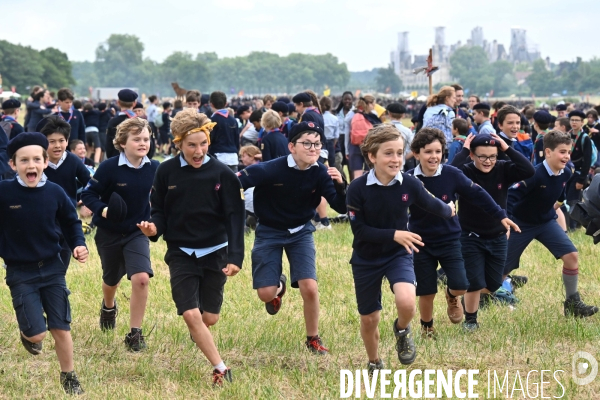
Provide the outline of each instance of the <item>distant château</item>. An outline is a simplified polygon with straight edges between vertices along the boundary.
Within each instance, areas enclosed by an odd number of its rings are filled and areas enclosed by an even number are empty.
[[[488,42],[484,37],[482,27],[477,26],[471,32],[471,38],[464,44],[460,41],[448,47],[445,43],[445,27],[435,27],[435,41],[432,47],[433,51],[433,63],[440,68],[433,76],[433,84],[452,81],[450,74],[449,58],[457,49],[463,46],[478,46],[483,48],[487,54],[490,63],[500,60],[507,60],[516,64],[523,62],[530,63],[542,57],[537,48],[532,49],[528,46],[526,30],[516,27],[511,29],[511,41],[509,49],[495,40]],[[424,74],[414,75],[412,70],[426,65],[427,54],[423,55],[412,55],[409,49],[408,36],[409,32],[399,32],[397,49],[391,52],[391,63],[395,72],[401,79],[405,87],[424,87],[428,85],[428,79]]]

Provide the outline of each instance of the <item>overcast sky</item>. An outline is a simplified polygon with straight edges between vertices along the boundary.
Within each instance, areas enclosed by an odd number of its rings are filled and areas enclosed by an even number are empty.
[[[145,45],[144,56],[160,62],[174,51],[200,52],[215,51],[220,57],[245,55],[252,51],[267,51],[284,55],[294,52],[318,54],[331,53],[347,64],[350,71],[357,71],[385,66],[389,63],[390,51],[397,46],[397,32],[409,31],[409,44],[412,54],[425,54],[434,40],[434,26],[446,26],[446,45],[468,40],[472,28],[482,25],[485,40],[496,39],[508,49],[510,42],[510,28],[517,26],[527,30],[529,46],[537,46],[543,57],[549,56],[553,62],[565,60],[572,61],[579,56],[586,60],[600,55],[596,44],[600,6],[598,0],[579,0],[575,3],[562,0],[527,1],[519,0],[505,0],[501,2],[454,1],[354,0],[337,1],[325,0],[200,0],[76,1],[22,0],[3,5],[6,12],[0,24],[0,38],[38,49],[55,47],[66,53],[72,61],[94,60],[96,47],[113,33],[137,35]],[[0,0],[1,4],[10,0]]]

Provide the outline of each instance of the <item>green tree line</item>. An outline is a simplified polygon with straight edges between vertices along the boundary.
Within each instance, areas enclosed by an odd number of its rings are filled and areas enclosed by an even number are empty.
[[[29,87],[36,85],[45,85],[50,89],[57,89],[63,87],[68,87],[74,85],[75,81],[72,74],[72,65],[66,54],[52,47],[39,51],[27,46],[16,45],[0,39],[0,73],[2,76],[2,86],[5,91],[14,86],[17,92],[23,95],[29,93]]]
[[[334,89],[343,89],[349,81],[350,74],[345,63],[341,63],[332,54],[316,55],[293,53],[283,57],[276,54],[265,52],[253,52],[245,56],[219,58],[217,54],[212,52],[199,53],[195,56],[187,52],[176,51],[170,55],[161,63],[143,57],[144,45],[137,36],[114,34],[96,48],[96,59],[92,62],[73,62],[73,74],[77,82],[76,90],[80,95],[87,93],[89,87],[120,87],[127,86],[139,88],[141,92],[168,95],[174,94],[171,83],[176,82],[184,89],[198,89],[204,92],[219,90],[229,94],[242,92],[249,93],[267,93],[284,92],[291,93],[305,89],[312,89],[320,93],[327,87]]]

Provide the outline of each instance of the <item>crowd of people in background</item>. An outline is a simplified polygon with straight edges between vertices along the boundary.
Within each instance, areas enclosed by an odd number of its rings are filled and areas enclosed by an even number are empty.
[[[407,366],[417,358],[412,322],[418,297],[421,337],[435,338],[433,306],[438,287],[442,286],[449,320],[471,333],[479,329],[478,310],[493,303],[516,304],[515,290],[527,283],[527,277],[515,275],[522,253],[534,238],[563,262],[562,277],[565,290],[564,316],[591,317],[599,308],[583,302],[578,291],[578,252],[567,234],[579,228],[582,220],[571,216],[599,166],[600,126],[598,105],[559,103],[551,110],[523,100],[486,102],[455,84],[442,87],[423,102],[344,92],[341,96],[319,96],[309,89],[290,96],[229,98],[221,91],[204,94],[192,89],[181,99],[161,99],[152,94],[143,103],[136,92],[123,88],[115,100],[78,100],[70,89],[63,88],[54,93],[36,85],[23,105],[17,98],[3,101],[0,123],[0,229],[0,256],[4,259],[23,346],[33,355],[40,354],[47,327],[54,337],[61,370],[61,383],[67,393],[84,393],[74,369],[70,321],[60,310],[70,310],[66,287],[64,278],[71,256],[84,263],[88,253],[83,233],[96,229],[94,240],[103,266],[99,325],[102,330],[115,330],[118,312],[116,293],[122,277],[132,281],[130,324],[124,343],[129,351],[143,351],[147,346],[142,327],[153,270],[149,244],[163,237],[169,247],[164,259],[169,267],[173,300],[193,340],[213,366],[213,381],[217,386],[232,380],[231,371],[219,354],[210,330],[219,320],[226,280],[241,271],[244,255],[244,234],[255,233],[251,264],[253,288],[271,316],[280,312],[287,289],[298,288],[303,300],[307,350],[320,356],[330,353],[319,333],[319,305],[316,252],[312,232],[332,229],[332,222],[348,222],[353,232],[351,263],[369,372],[385,368],[378,352],[382,281],[385,276],[395,297],[397,316],[393,326],[399,362]],[[284,249],[290,264],[290,275],[284,274],[282,260]],[[35,202],[45,201],[48,216],[35,208]],[[82,217],[93,217],[87,225],[77,218],[76,207]],[[330,220],[328,206],[340,214]],[[50,275],[36,275],[43,265]]]

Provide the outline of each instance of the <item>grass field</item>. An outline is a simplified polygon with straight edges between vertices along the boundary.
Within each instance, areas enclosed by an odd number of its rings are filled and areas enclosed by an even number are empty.
[[[148,339],[149,349],[141,354],[131,354],[125,350],[122,340],[128,329],[128,309],[129,283],[125,280],[118,294],[120,309],[116,331],[104,333],[99,330],[98,320],[101,297],[101,268],[92,237],[87,237],[91,252],[89,261],[82,265],[73,260],[67,276],[71,297],[76,368],[88,399],[157,399],[174,398],[207,399],[327,399],[340,397],[340,369],[364,369],[366,356],[359,333],[359,320],[355,302],[349,259],[352,236],[348,224],[342,224],[329,231],[315,232],[321,300],[321,335],[330,351],[328,356],[313,356],[302,347],[305,339],[301,298],[297,290],[291,290],[284,300],[283,308],[277,316],[269,316],[252,289],[250,258],[253,235],[246,237],[246,256],[243,270],[227,282],[221,320],[212,330],[224,360],[233,370],[234,383],[215,390],[210,385],[211,367],[191,341],[183,320],[177,316],[170,292],[168,269],[163,260],[166,247],[162,241],[150,247],[155,275],[151,282],[150,295],[144,326],[146,333],[156,324],[154,332]],[[476,388],[481,398],[487,397],[487,370],[496,370],[500,377],[508,370],[511,390],[518,370],[524,386],[529,370],[564,370],[556,376],[565,388],[565,399],[600,399],[600,377],[587,386],[576,386],[571,379],[571,358],[576,351],[583,350],[598,356],[599,316],[584,320],[565,319],[562,315],[563,293],[560,264],[536,242],[526,252],[522,261],[522,272],[529,276],[530,283],[518,292],[521,302],[514,312],[505,307],[494,306],[480,313],[481,330],[468,335],[447,320],[443,296],[436,299],[435,320],[439,335],[436,341],[417,339],[418,357],[410,369],[480,369],[479,384]],[[59,369],[51,337],[46,337],[43,355],[32,357],[22,348],[8,288],[4,285],[0,289],[0,399],[40,398],[62,398],[63,394],[58,382]],[[588,303],[599,304],[598,284],[600,277],[597,262],[600,252],[582,232],[572,236],[581,253],[580,289]],[[396,356],[391,325],[395,317],[392,294],[385,288],[383,298],[384,308],[381,325],[381,354],[391,371],[402,368]],[[545,396],[560,397],[562,390],[547,372],[544,380],[555,383],[546,385]],[[540,374],[532,374],[529,383],[531,396],[535,393],[534,381],[540,382]],[[521,398],[522,392],[517,391],[512,398]],[[412,325],[418,329],[417,316]]]

